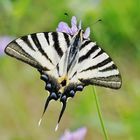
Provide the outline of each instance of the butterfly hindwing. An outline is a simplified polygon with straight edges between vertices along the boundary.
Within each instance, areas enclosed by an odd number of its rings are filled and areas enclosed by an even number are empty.
[[[50,70],[54,68],[60,60],[63,54],[69,46],[71,38],[69,34],[58,32],[44,32],[40,33],[36,33],[25,36],[18,38],[10,43],[6,48],[5,51],[7,54],[20,60],[31,65],[32,66],[36,68],[40,68],[43,70]]]
[[[117,89],[121,87],[121,77],[117,67],[107,53],[94,42],[93,42],[89,40],[85,40],[84,42],[83,40],[81,47],[80,46],[78,69],[78,79],[82,82],[88,84],[86,85],[91,84],[96,85]]]

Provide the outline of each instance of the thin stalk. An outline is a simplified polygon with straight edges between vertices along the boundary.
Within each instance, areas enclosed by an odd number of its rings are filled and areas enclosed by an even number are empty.
[[[107,133],[107,130],[106,130],[102,116],[100,107],[98,98],[97,93],[95,87],[93,87],[93,89],[95,100],[96,105],[98,114],[100,121],[103,132],[105,139],[105,140],[109,140]]]

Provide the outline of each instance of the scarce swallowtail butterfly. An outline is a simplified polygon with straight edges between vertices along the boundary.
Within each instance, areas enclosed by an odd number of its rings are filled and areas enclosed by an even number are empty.
[[[78,28],[77,25],[77,21],[75,17],[73,17],[71,22],[72,26],[71,28],[64,22],[60,22],[56,32],[47,32],[35,33],[24,36],[16,39],[6,46],[5,50],[6,54],[7,54],[32,66],[38,70],[41,74],[41,78],[46,84],[45,89],[50,93],[46,101],[42,117],[43,116],[47,108],[50,101],[59,99],[62,104],[62,109],[59,116],[58,125],[60,121],[66,107],[67,99],[70,97],[74,97],[77,91],[82,91],[85,86],[92,85],[96,85],[110,88],[115,89],[119,89],[121,86],[121,76],[117,67],[107,53],[94,42],[89,39],[90,31],[88,27],[85,32],[81,28],[81,21]]]

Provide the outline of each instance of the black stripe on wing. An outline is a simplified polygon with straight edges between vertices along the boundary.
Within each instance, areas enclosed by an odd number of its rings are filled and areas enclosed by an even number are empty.
[[[26,43],[34,52],[35,50],[32,46],[29,40],[28,41],[28,36],[24,36],[20,38],[25,42],[23,43]]]
[[[84,55],[79,58],[79,63],[86,59],[88,59],[90,56],[92,54],[99,48],[98,45],[91,46],[91,49]]]
[[[111,62],[112,60],[109,56],[108,58],[97,64],[89,67],[81,71],[82,72],[90,70],[96,69],[105,65]]]
[[[89,40],[85,40],[85,41],[81,46],[79,50],[81,50],[88,45],[91,41]]]
[[[59,65],[56,66],[56,67],[59,77],[60,77],[59,69]]]
[[[98,71],[102,72],[109,71],[115,69],[117,69],[117,66],[114,64],[112,64],[112,65],[101,70]]]
[[[13,50],[14,50],[25,56],[30,58],[31,60],[32,56],[30,55],[24,50],[22,48],[16,41],[13,41],[14,44],[18,46],[18,48],[21,48],[16,50],[14,47]]]
[[[102,49],[93,57],[91,58],[93,59],[104,53],[104,50]]]
[[[69,48],[70,45],[70,41],[69,36],[65,33],[63,33],[66,43]]]
[[[52,38],[54,42],[54,47],[59,56],[62,57],[63,53],[63,52],[60,46],[59,46],[58,33],[56,32],[52,32]]]
[[[5,49],[5,53],[17,59],[29,64],[30,65],[38,69],[39,70],[47,70],[49,69],[45,68],[38,62],[30,55],[24,50],[22,48],[16,41],[11,41],[13,42],[9,43]]]
[[[46,57],[46,59],[50,61],[50,63],[54,64],[52,62],[52,61],[45,52],[42,47],[38,39],[36,34],[31,34],[31,37],[36,46],[42,55]]]
[[[44,32],[44,35],[46,40],[48,44],[49,46],[50,44],[49,39],[48,32]]]
[[[114,89],[118,89],[121,88],[122,82],[120,73],[119,75],[114,75],[106,77],[102,77],[87,79],[81,79],[79,80],[87,85],[91,85],[89,84],[94,85],[101,86]]]

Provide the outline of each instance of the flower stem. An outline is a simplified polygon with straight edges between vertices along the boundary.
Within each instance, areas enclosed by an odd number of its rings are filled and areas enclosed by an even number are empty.
[[[96,105],[98,114],[100,121],[102,129],[104,134],[105,140],[109,140],[107,133],[107,131],[104,124],[101,112],[99,102],[97,95],[97,93],[95,87],[93,87],[93,89],[95,100]]]

